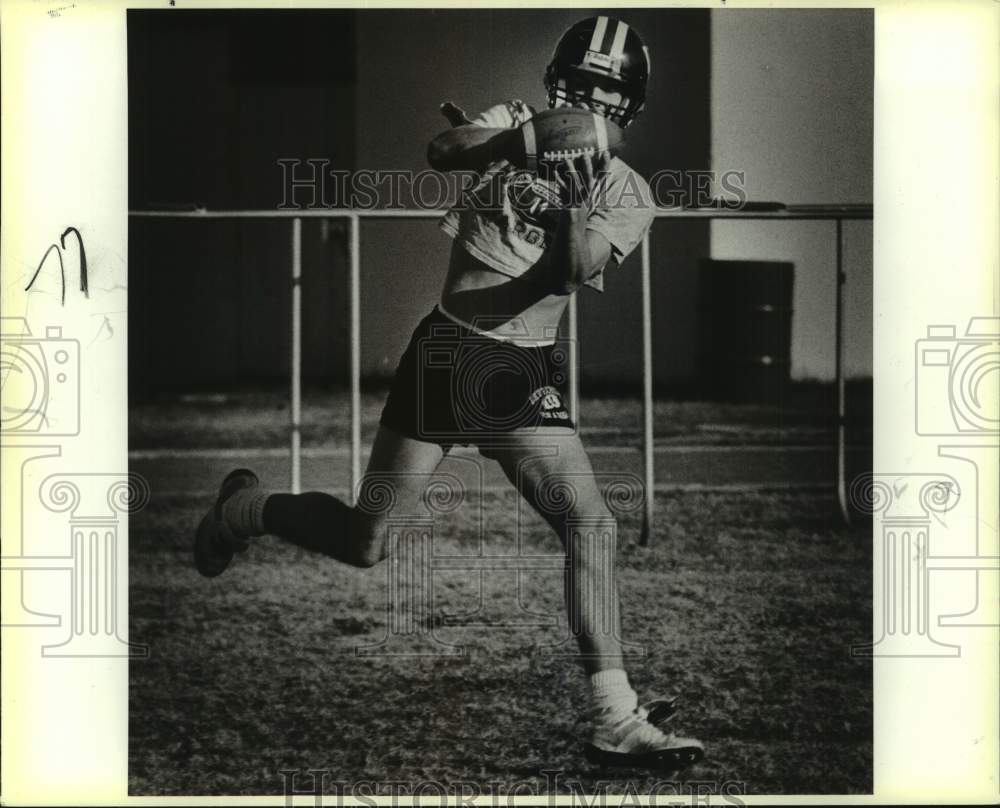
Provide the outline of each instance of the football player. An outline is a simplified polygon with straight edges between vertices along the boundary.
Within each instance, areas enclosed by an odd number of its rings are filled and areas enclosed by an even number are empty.
[[[674,713],[671,700],[640,703],[625,671],[619,630],[618,597],[612,572],[615,525],[565,403],[566,381],[554,342],[557,328],[571,295],[584,285],[603,291],[604,272],[619,265],[642,240],[655,214],[647,183],[621,160],[605,153],[568,160],[542,176],[518,167],[521,130],[534,111],[516,99],[493,107],[470,119],[451,102],[441,107],[452,126],[429,142],[428,161],[437,170],[475,170],[480,180],[444,218],[441,227],[454,241],[440,303],[418,325],[396,371],[355,507],[325,493],[269,494],[250,470],[235,470],[223,482],[216,502],[196,530],[195,561],[203,575],[218,575],[253,536],[271,533],[354,566],[369,567],[386,557],[386,509],[375,506],[374,486],[391,482],[394,515],[419,513],[420,498],[446,452],[455,444],[475,445],[484,456],[496,460],[512,483],[559,535],[568,557],[565,581],[567,609],[591,690],[589,758],[601,763],[676,771],[702,758],[702,743],[667,732],[662,723]],[[549,106],[586,108],[627,128],[642,110],[650,67],[648,52],[636,31],[623,21],[604,15],[577,22],[560,38],[544,78]],[[580,522],[591,526],[588,531],[573,530]]]

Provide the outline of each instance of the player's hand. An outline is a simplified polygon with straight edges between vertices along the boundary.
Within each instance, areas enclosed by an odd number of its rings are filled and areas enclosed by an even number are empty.
[[[446,118],[452,127],[456,127],[473,123],[467,116],[464,110],[449,101],[447,101],[440,105],[440,111]]]
[[[556,180],[559,185],[565,207],[575,209],[593,210],[600,198],[600,193],[605,186],[610,164],[610,153],[606,151],[595,155],[585,154],[574,159],[566,159],[556,167]]]

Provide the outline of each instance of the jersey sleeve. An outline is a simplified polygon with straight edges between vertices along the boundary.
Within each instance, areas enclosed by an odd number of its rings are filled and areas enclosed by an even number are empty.
[[[655,218],[655,207],[649,187],[645,180],[634,171],[623,164],[613,164],[607,187],[598,205],[588,218],[587,229],[600,233],[607,239],[611,247],[611,258],[619,265],[640,244]],[[603,292],[603,272],[587,281],[586,284]]]
[[[511,100],[491,107],[472,118],[471,123],[478,126],[489,128],[516,128],[532,117],[533,111],[531,107],[520,100]]]

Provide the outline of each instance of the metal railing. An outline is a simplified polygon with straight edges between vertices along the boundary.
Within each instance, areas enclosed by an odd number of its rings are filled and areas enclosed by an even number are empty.
[[[361,477],[361,461],[360,225],[362,220],[415,219],[435,219],[444,216],[446,210],[213,210],[198,209],[178,211],[156,210],[131,210],[129,216],[141,218],[200,219],[291,219],[292,334],[290,396],[290,475],[292,493],[301,491],[301,345],[302,219],[339,219],[348,221],[349,236],[351,448],[351,497],[355,496]],[[845,382],[843,374],[843,286],[847,279],[843,267],[843,221],[848,220],[872,220],[872,205],[795,205],[776,210],[667,209],[657,209],[656,219],[831,221],[835,223],[836,252],[835,269],[835,382],[837,394],[836,429],[836,488],[840,512],[846,523],[850,520],[846,488],[845,405]],[[643,445],[645,490],[642,541],[648,543],[654,512],[652,325],[650,241],[648,231],[641,244],[643,408]],[[578,324],[576,299],[573,295],[568,308],[570,414],[579,419]]]

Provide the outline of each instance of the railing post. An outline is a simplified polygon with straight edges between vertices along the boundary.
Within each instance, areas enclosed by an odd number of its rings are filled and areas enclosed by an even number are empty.
[[[579,396],[579,363],[578,340],[578,321],[577,298],[575,294],[570,297],[568,309],[568,364],[570,407],[570,414],[579,433],[580,427]]]
[[[301,289],[301,218],[295,217],[292,221],[291,245],[292,251],[292,271],[291,282],[292,290],[291,335],[290,445],[291,455],[290,484],[292,493],[299,494],[301,487],[301,340],[302,336]]]
[[[842,518],[847,525],[851,523],[846,491],[846,426],[845,383],[843,371],[843,286],[846,280],[846,276],[843,270],[843,220],[836,218],[836,284],[835,307],[835,373],[837,397],[836,435],[837,467],[837,478],[836,482],[838,501]]]
[[[643,399],[643,444],[645,493],[643,519],[640,537],[641,544],[649,545],[651,540],[654,505],[654,466],[653,401],[651,289],[650,252],[649,231],[643,237],[641,248],[642,272],[641,276],[642,312]]]
[[[356,503],[357,491],[361,476],[360,467],[361,441],[361,399],[360,395],[361,357],[360,304],[360,218],[354,213],[349,215],[350,239],[349,253],[350,257],[350,340],[351,449],[351,503]]]

